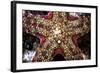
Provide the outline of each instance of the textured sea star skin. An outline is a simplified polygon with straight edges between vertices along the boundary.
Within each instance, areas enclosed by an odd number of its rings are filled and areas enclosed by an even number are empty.
[[[37,62],[36,61],[40,62],[44,61],[42,62],[47,62],[52,60],[53,58],[53,54],[55,49],[60,48],[64,50],[63,55],[66,60],[80,60],[89,59],[88,56],[89,55],[85,55],[81,48],[78,47],[78,43],[77,43],[79,38],[90,31],[90,15],[79,15],[77,12],[75,16],[74,15],[70,15],[71,12],[60,12],[54,11],[56,12],[52,11],[48,12],[48,14],[44,15],[31,13],[32,11],[31,12],[27,12],[27,14],[25,10],[23,10],[23,31],[29,33],[30,33],[40,38],[40,44],[36,49],[37,54],[36,55],[33,59],[33,62]],[[42,10],[41,12],[43,12]]]

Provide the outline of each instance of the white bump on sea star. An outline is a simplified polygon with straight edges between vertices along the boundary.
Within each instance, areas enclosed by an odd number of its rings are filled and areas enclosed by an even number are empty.
[[[58,43],[61,43],[60,39],[59,41],[58,39]]]
[[[61,29],[60,31],[57,27],[54,31],[55,36],[56,35],[61,33]]]

